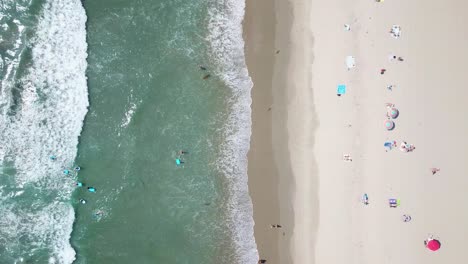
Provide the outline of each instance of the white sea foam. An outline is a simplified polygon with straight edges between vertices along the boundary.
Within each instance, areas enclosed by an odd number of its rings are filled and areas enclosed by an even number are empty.
[[[133,96],[133,88],[130,92],[129,101],[129,106],[128,106],[123,118],[121,122],[121,128],[124,128],[128,126],[132,119],[135,112],[137,108],[137,103],[133,102],[134,101]],[[141,99],[140,102],[138,103],[141,103]]]
[[[259,260],[253,232],[254,225],[252,203],[248,192],[247,163],[247,153],[249,149],[251,130],[251,93],[252,83],[247,70],[244,54],[244,43],[242,35],[242,26],[245,4],[244,0],[227,0],[218,5],[214,4],[209,11],[210,17],[209,30],[210,34],[208,40],[211,46],[211,51],[218,63],[218,73],[233,93],[229,103],[230,107],[230,113],[224,129],[225,140],[221,146],[223,155],[218,160],[219,168],[226,176],[230,186],[228,195],[229,217],[228,223],[230,228],[234,228],[232,235],[234,239],[236,254],[235,258],[238,263],[255,263]]]
[[[80,0],[47,0],[42,7],[42,12],[35,30],[35,36],[29,41],[32,52],[32,65],[20,79],[15,79],[16,66],[9,68],[8,75],[2,81],[2,88],[11,87],[3,90],[0,99],[1,114],[0,131],[0,161],[4,164],[12,164],[16,172],[14,180],[18,196],[15,201],[6,195],[6,190],[0,191],[0,236],[10,243],[20,237],[26,239],[27,245],[22,242],[18,245],[8,245],[22,247],[29,254],[39,249],[47,249],[51,254],[49,263],[72,263],[75,258],[75,253],[69,242],[74,218],[73,209],[69,202],[73,188],[73,179],[62,174],[63,169],[72,166],[76,155],[78,140],[88,105],[87,87],[85,74],[87,50],[85,25],[86,15]],[[17,202],[19,197],[38,197],[36,201],[29,205],[18,206]],[[14,100],[11,88],[15,84],[20,87],[16,100]],[[53,161],[48,158],[54,154],[58,159]]]

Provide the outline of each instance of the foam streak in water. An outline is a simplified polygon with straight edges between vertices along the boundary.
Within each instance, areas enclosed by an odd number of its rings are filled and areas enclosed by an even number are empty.
[[[17,87],[21,87],[19,94],[2,94],[0,105],[2,105],[0,131],[0,162],[9,167],[15,172],[9,175],[13,180],[0,187],[0,216],[0,231],[1,243],[6,243],[7,253],[13,258],[17,259],[24,256],[35,260],[34,252],[47,252],[49,263],[72,263],[75,257],[75,253],[69,242],[74,216],[70,200],[73,189],[73,179],[62,174],[62,170],[73,165],[77,150],[77,146],[88,104],[87,84],[85,75],[87,50],[85,25],[87,16],[79,0],[47,0],[42,7],[42,11],[33,37],[30,42],[32,60],[21,79],[11,80]],[[57,160],[53,161],[49,159],[50,154],[57,156]],[[11,102],[15,102],[15,109],[11,110]]]
[[[218,66],[218,75],[222,77],[224,81],[231,90],[232,95],[229,101],[230,112],[224,128],[224,142],[221,146],[222,154],[218,161],[219,167],[229,182],[229,189],[227,205],[229,213],[228,226],[233,229],[232,234],[235,251],[234,261],[238,263],[255,263],[259,260],[253,233],[253,214],[252,203],[248,191],[247,180],[247,153],[249,149],[251,130],[251,98],[250,94],[252,83],[247,70],[244,54],[244,43],[242,35],[242,22],[244,15],[245,2],[241,0],[225,0],[214,2],[210,11],[209,35],[208,40],[211,46],[211,51]]]

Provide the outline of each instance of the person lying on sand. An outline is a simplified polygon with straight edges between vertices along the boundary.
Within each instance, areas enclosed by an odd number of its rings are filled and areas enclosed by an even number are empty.
[[[412,216],[404,214],[402,217],[403,222],[410,222],[412,218],[410,217]]]
[[[351,156],[348,154],[344,154],[343,156],[343,160],[347,162],[351,162],[352,160]]]
[[[408,142],[403,141],[400,146],[400,150],[404,152],[410,152],[414,150],[415,150],[415,149],[414,145],[410,144],[406,143]]]
[[[439,170],[440,172],[440,169],[438,168],[431,168],[432,175],[436,174]]]

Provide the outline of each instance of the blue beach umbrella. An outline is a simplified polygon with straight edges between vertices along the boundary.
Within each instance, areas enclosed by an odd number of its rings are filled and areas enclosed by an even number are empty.
[[[393,142],[389,141],[386,141],[384,144],[385,149],[388,151],[389,151],[391,150],[393,146]]]

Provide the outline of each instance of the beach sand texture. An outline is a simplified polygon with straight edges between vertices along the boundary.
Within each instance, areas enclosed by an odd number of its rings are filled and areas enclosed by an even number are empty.
[[[465,88],[465,66],[468,61],[468,31],[465,27],[468,19],[464,14],[468,4],[462,1],[417,1],[388,0],[384,2],[367,1],[322,0],[306,1],[302,0],[269,2],[264,1],[247,1],[245,28],[247,60],[253,82],[253,130],[249,164],[249,186],[254,205],[255,234],[260,256],[270,263],[399,263],[462,263],[468,260],[468,251],[464,250],[465,239],[468,235],[468,207],[465,203],[468,165],[466,154],[468,127],[465,123],[464,110],[468,100],[468,92]],[[386,102],[392,102],[400,111],[394,131],[385,131]],[[386,140],[406,141],[417,147],[412,153],[403,153],[397,148],[385,153],[383,145]],[[425,248],[423,242],[431,234],[441,239],[442,247],[438,252],[432,252]],[[401,38],[396,39],[388,32],[394,24],[402,26]],[[347,55],[356,57],[356,67],[347,71],[345,61]],[[388,208],[388,198],[398,198],[402,202],[398,208]],[[336,94],[337,84],[347,84],[347,92],[339,98]],[[361,198],[365,192],[369,195],[369,205],[362,205]],[[401,218],[404,213],[412,216],[412,222],[404,223]],[[403,57],[405,61],[389,60],[390,54]],[[270,229],[268,224],[283,224],[283,229]],[[349,153],[354,161],[344,162],[342,156]],[[430,167],[437,167],[442,170],[433,176]],[[344,24],[350,24],[351,31],[344,31]],[[379,74],[382,68],[387,69],[384,75]],[[385,88],[394,84],[392,92]]]

